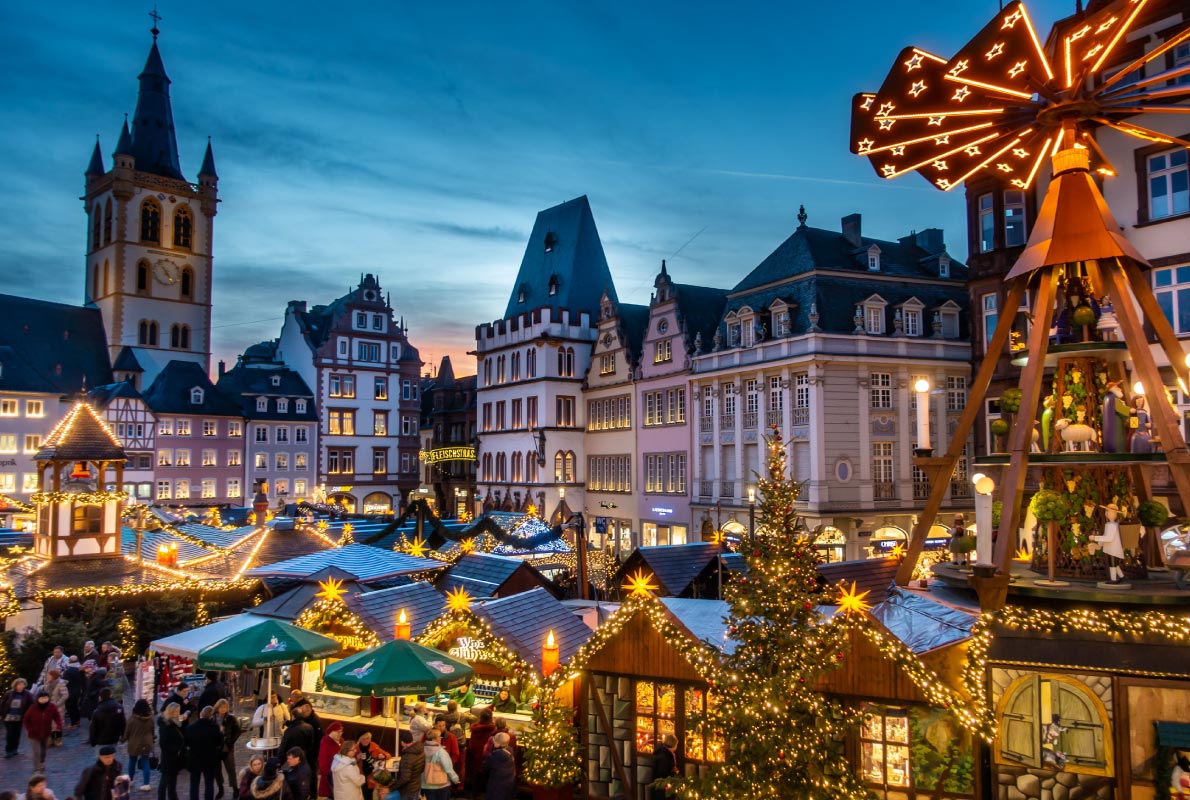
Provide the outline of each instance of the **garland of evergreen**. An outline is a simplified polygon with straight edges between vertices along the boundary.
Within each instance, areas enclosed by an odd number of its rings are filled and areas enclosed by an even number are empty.
[[[560,524],[532,536],[517,536],[506,531],[493,520],[485,515],[466,528],[452,530],[445,525],[425,500],[417,499],[412,501],[398,518],[376,533],[362,540],[362,543],[369,544],[379,541],[394,533],[411,519],[415,519],[418,509],[422,509],[424,526],[431,535],[438,536],[450,543],[459,543],[486,533],[502,544],[525,550],[531,550],[545,543],[561,538],[563,529]]]

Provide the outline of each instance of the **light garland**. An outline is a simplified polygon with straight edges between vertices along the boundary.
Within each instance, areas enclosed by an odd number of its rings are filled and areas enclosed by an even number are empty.
[[[49,491],[47,492],[36,492],[31,495],[31,501],[36,506],[41,506],[54,504],[73,503],[77,505],[101,505],[111,502],[125,502],[129,500],[129,495],[121,491],[72,492],[68,491]]]
[[[494,665],[517,678],[535,686],[541,685],[540,664],[531,664],[504,643],[488,622],[467,608],[448,609],[427,626],[415,641],[436,648],[462,630],[483,643],[485,652]]]
[[[293,622],[299,627],[329,635],[342,642],[343,637],[328,632],[331,627],[338,626],[348,629],[356,640],[353,645],[362,644],[364,649],[382,644],[378,634],[356,614],[345,606],[340,598],[324,597],[306,609]]]
[[[125,659],[134,658],[139,651],[137,646],[138,642],[138,633],[136,623],[129,611],[125,610],[121,615],[117,628],[121,656]]]
[[[4,510],[15,509],[24,513],[35,513],[35,507],[14,498],[6,494],[0,493],[0,509]]]
[[[246,592],[258,586],[260,582],[254,579],[222,582],[217,580],[188,578],[171,581],[161,581],[130,586],[87,586],[56,590],[50,589],[38,591],[33,598],[40,603],[49,600],[75,600],[99,598],[109,599],[131,597],[178,592],[196,591],[201,593],[220,594],[242,591]]]

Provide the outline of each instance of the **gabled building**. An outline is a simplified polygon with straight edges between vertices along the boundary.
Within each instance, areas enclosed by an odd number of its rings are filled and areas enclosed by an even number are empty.
[[[133,382],[128,379],[92,389],[88,394],[89,400],[103,417],[108,426],[114,433],[125,451],[127,460],[123,470],[123,488],[135,501],[143,503],[152,502],[154,497],[155,463],[156,419]]]
[[[110,363],[128,347],[144,371],[141,391],[173,360],[183,360],[209,369],[212,283],[213,227],[218,201],[218,178],[209,141],[194,184],[183,174],[169,91],[170,84],[157,43],[158,30],[154,29],[152,45],[140,76],[137,103],[130,125],[126,118],[108,170],[97,140],[85,176],[84,208],[87,215],[84,303],[102,312]]]
[[[375,275],[367,274],[354,289],[327,305],[308,307],[305,301],[290,301],[276,349],[275,359],[296,373],[314,393],[321,415],[317,472],[320,495],[359,512],[381,513],[399,510],[418,483],[420,355],[408,340],[403,322],[398,320]]]
[[[88,388],[112,383],[112,373],[108,358],[102,317],[97,310],[0,294],[0,493],[26,503],[37,487],[37,471],[33,458],[57,423],[66,413],[74,396]]]
[[[217,385],[220,391],[237,401],[247,427],[244,446],[245,486],[254,486],[263,479],[270,499],[283,502],[298,502],[309,499],[317,482],[315,467],[318,455],[318,417],[314,395],[299,374],[276,360],[276,341],[258,343],[248,348],[231,370],[221,371]]]
[[[474,513],[476,492],[476,387],[477,375],[456,377],[450,357],[444,356],[435,376],[422,378],[422,457],[423,485],[431,490],[443,517],[453,518]]]
[[[803,487],[799,509],[807,526],[817,531],[826,558],[836,561],[873,555],[875,539],[905,539],[929,487],[910,461],[918,444],[915,417],[918,394],[911,389],[920,378],[928,380],[933,447],[945,449],[948,432],[965,406],[970,365],[969,322],[964,285],[968,270],[947,253],[941,229],[925,229],[891,241],[863,236],[859,213],[843,217],[841,231],[809,227],[803,208],[796,231],[727,294],[724,314],[706,350],[692,357],[691,393],[700,417],[692,473],[696,522],[706,533],[720,527],[733,536],[744,536],[749,525],[749,490],[765,469],[765,438],[776,425],[789,447],[790,473]],[[952,480],[943,510],[942,531],[958,513],[971,513],[971,492],[965,457]]]
[[[155,479],[157,502],[187,506],[242,505],[244,496],[244,418],[236,401],[223,393],[212,383],[204,368],[195,362],[175,360],[166,365],[143,396],[146,404],[157,418]]]
[[[480,454],[478,488],[488,510],[523,510],[532,504],[550,519],[568,517],[571,509],[583,509],[587,467],[582,461],[585,420],[582,386],[598,331],[601,296],[616,301],[614,286],[587,197],[582,196],[538,213],[503,318],[476,328]]]

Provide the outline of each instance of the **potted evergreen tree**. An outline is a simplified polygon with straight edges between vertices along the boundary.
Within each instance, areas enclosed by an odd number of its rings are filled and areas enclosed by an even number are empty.
[[[524,750],[525,762],[524,776],[533,793],[534,800],[570,800],[574,794],[575,785],[581,777],[581,765],[573,719],[574,710],[563,705],[547,690],[533,712],[533,725],[522,732],[519,741]]]

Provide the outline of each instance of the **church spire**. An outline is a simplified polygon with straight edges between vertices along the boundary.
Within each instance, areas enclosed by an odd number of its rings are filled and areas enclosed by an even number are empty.
[[[132,155],[132,141],[128,123],[127,115],[125,115],[123,126],[118,138],[116,147],[113,156],[124,155]]]
[[[210,137],[208,137],[207,145],[201,166],[199,172],[199,177],[208,176],[214,178],[218,178],[216,170]]]
[[[90,162],[85,174],[87,176],[97,176],[105,174],[106,171],[104,167],[101,149],[100,148],[99,136],[97,133],[96,142],[91,157]]]
[[[144,68],[138,77],[140,85],[137,104],[133,119],[131,152],[138,170],[184,181],[180,166],[175,129],[169,95],[170,81],[166,73],[156,40],[159,32],[155,25],[152,31],[154,39]]]

